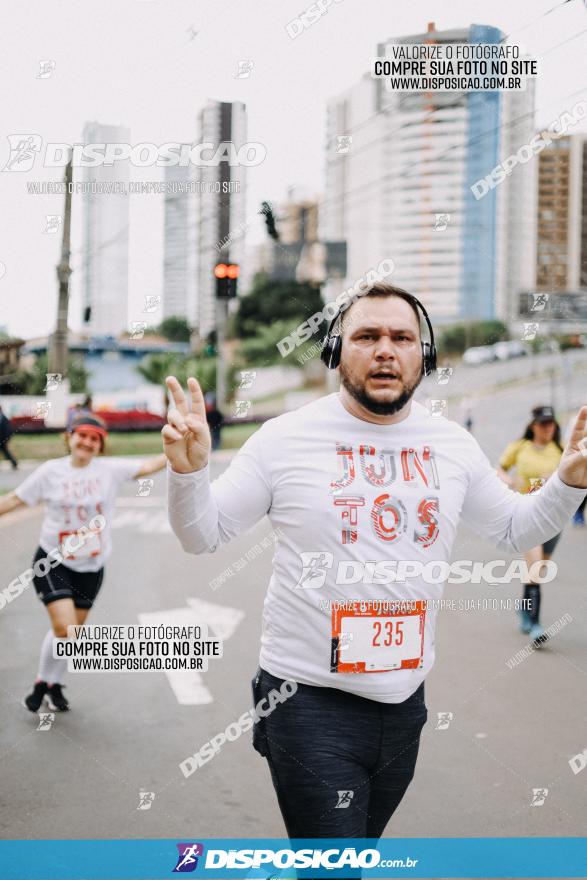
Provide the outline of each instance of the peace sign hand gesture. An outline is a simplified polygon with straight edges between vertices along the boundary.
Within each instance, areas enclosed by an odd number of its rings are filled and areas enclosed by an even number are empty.
[[[186,381],[191,395],[191,412],[185,394],[179,382],[173,375],[166,379],[166,384],[172,396],[175,405],[167,414],[168,424],[161,430],[164,452],[174,471],[178,473],[190,473],[203,469],[208,462],[211,445],[210,433],[207,422],[204,398],[199,384],[195,378],[191,377]]]

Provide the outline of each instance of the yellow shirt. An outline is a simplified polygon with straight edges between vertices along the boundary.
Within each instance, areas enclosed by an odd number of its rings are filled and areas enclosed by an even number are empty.
[[[529,440],[520,440],[508,444],[499,462],[499,466],[505,471],[509,471],[512,467],[516,466],[516,487],[519,492],[526,493],[532,488],[531,479],[546,479],[557,469],[562,453],[554,441],[549,442],[544,448],[539,449]]]

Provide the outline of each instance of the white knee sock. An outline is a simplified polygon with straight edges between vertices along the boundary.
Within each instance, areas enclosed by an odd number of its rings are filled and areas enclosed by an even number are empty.
[[[56,640],[53,630],[49,630],[45,636],[41,649],[37,676],[37,680],[41,680],[51,684],[58,683],[62,684],[67,667],[67,658],[53,658],[53,645]]]

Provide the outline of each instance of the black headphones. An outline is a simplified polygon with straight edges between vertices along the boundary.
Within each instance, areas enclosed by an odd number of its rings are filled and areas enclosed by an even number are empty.
[[[437,369],[437,354],[432,326],[427,311],[419,300],[413,295],[406,292],[393,294],[405,300],[420,310],[427,325],[431,342],[421,341],[422,355],[423,375],[428,376]],[[343,306],[331,321],[327,333],[324,338],[320,355],[322,362],[330,369],[336,369],[340,362],[342,346],[342,338],[339,333],[333,334],[332,329],[341,316],[355,300],[353,299]]]

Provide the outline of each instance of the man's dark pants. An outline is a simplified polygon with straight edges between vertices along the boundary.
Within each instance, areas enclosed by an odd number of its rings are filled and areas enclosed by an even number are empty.
[[[297,691],[254,726],[253,746],[267,760],[289,838],[379,838],[402,799],[414,774],[421,732],[427,718],[423,682],[410,698],[400,704],[386,704],[367,699],[336,689],[298,684]],[[255,706],[273,689],[279,690],[284,681],[259,668],[252,683]]]

